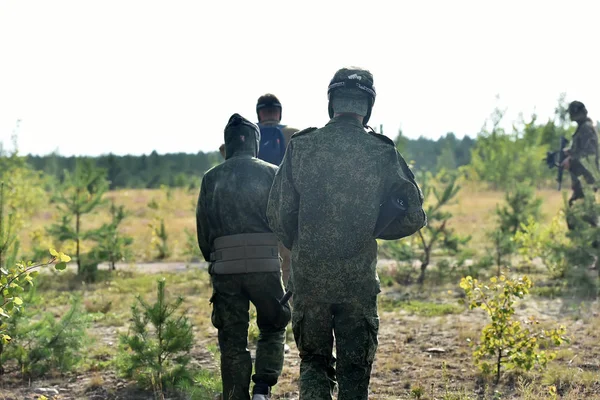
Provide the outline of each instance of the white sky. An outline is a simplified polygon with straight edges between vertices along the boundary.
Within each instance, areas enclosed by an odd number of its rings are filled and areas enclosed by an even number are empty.
[[[372,70],[378,95],[370,122],[373,127],[383,124],[385,133],[394,139],[400,126],[408,137],[437,137],[451,131],[459,136],[476,134],[496,104],[496,94],[500,95],[500,105],[508,107],[508,123],[517,118],[518,112],[531,113],[535,108],[544,119],[552,113],[560,93],[567,92],[567,100],[583,100],[592,117],[600,116],[599,1],[444,1],[329,1],[146,1],[60,1],[0,0],[0,139],[8,148],[17,119],[21,119],[18,142],[21,153],[46,154],[56,149],[63,155],[128,154],[215,151],[222,141],[224,125],[234,111],[254,121],[256,98],[271,91],[283,102],[283,122],[298,128],[323,125],[328,121],[326,87],[337,68],[354,64]]]

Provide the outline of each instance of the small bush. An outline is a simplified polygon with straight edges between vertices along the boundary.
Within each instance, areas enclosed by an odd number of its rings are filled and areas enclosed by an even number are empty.
[[[39,315],[39,310],[31,309],[22,309],[15,313],[8,326],[8,332],[13,339],[2,354],[2,360],[3,364],[8,361],[15,360],[21,373],[25,376],[34,377],[40,377],[51,371],[57,371],[63,373],[73,371],[83,360],[83,348],[87,341],[86,329],[89,327],[90,317],[82,310],[81,301],[78,297],[71,297],[71,308],[59,320],[50,312]],[[32,287],[27,296],[27,303],[33,305],[40,305],[43,301]]]
[[[469,309],[480,308],[487,312],[491,322],[483,328],[479,343],[475,347],[473,355],[475,361],[480,367],[484,374],[491,374],[495,371],[497,384],[500,378],[501,367],[508,369],[518,369],[529,371],[536,365],[543,369],[555,357],[555,353],[547,352],[539,348],[549,340],[557,346],[568,339],[565,337],[566,329],[563,325],[555,329],[546,330],[535,328],[539,323],[535,318],[531,317],[523,323],[514,320],[515,309],[514,304],[517,298],[521,299],[528,293],[532,285],[531,280],[526,276],[512,281],[501,274],[500,278],[492,277],[488,283],[483,283],[469,276],[461,279],[460,286],[465,292]]]

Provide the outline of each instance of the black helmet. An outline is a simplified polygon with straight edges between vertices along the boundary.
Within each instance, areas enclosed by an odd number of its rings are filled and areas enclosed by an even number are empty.
[[[568,111],[570,115],[577,115],[581,113],[585,116],[587,116],[587,110],[585,106],[582,102],[578,101],[574,101],[570,103],[568,107]]]
[[[279,108],[280,112],[280,117],[282,113],[282,106],[280,102],[276,96],[272,94],[268,93],[267,94],[260,96],[258,99],[256,107],[257,117],[260,122],[259,110],[265,108]]]
[[[341,68],[336,72],[328,87],[328,92],[327,90],[329,104],[328,106],[329,118],[333,117],[332,96],[335,92],[349,96],[354,96],[365,97],[369,100],[369,104],[367,114],[363,119],[363,125],[366,125],[370,117],[372,108],[374,104],[376,96],[376,91],[373,82],[373,75],[367,70],[357,67]]]

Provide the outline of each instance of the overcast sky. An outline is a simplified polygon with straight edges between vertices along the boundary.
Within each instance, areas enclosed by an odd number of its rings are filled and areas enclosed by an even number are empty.
[[[541,118],[551,115],[561,92],[584,102],[593,118],[600,116],[600,15],[597,1],[376,1],[178,1],[60,1],[0,0],[0,139],[8,148],[18,118],[21,122],[17,140],[21,153],[46,154],[57,149],[63,155],[129,154],[215,151],[223,139],[223,129],[231,113],[237,112],[254,121],[256,99],[267,91],[276,94],[283,103],[283,122],[298,128],[323,125],[328,121],[326,87],[337,68],[354,64],[368,69],[374,74],[377,97],[371,120],[373,126],[383,125],[385,134],[394,139],[400,127],[408,137],[438,137],[448,132],[475,137],[499,98],[501,107],[508,107],[507,123],[536,109]]]

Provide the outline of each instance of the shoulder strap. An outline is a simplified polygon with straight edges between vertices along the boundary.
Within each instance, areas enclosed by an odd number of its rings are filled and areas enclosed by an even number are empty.
[[[292,139],[293,138],[304,135],[305,134],[312,132],[318,129],[319,128],[313,127],[311,127],[297,132],[292,135]]]
[[[376,137],[377,139],[381,140],[387,144],[388,144],[394,147],[395,148],[396,147],[394,142],[393,141],[393,140],[386,136],[385,135],[376,133],[371,127],[367,126],[367,133],[368,133],[372,136]]]

